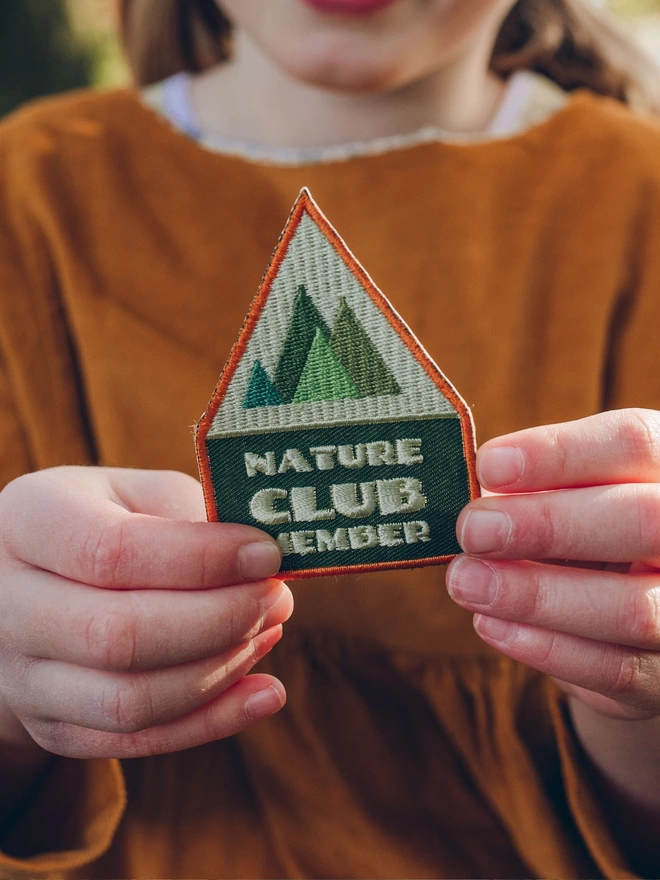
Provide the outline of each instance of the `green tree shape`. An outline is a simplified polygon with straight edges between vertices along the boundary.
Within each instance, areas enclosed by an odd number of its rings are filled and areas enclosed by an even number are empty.
[[[256,360],[253,367],[248,386],[242,405],[244,409],[254,408],[268,406],[276,406],[284,403],[283,399],[271,381],[266,371],[261,364],[259,360]]]
[[[401,393],[401,389],[379,353],[361,326],[354,313],[348,305],[345,298],[341,296],[339,309],[330,340],[331,349],[352,379],[359,391],[359,397],[376,396]]]
[[[273,383],[285,403],[293,400],[309,355],[316,333],[320,329],[327,339],[331,334],[322,316],[307,293],[305,287],[301,285],[298,289],[290,324],[274,374]]]
[[[357,398],[361,395],[355,384],[333,352],[326,337],[319,327],[316,333],[296,391],[293,399],[293,403],[302,403],[314,401],[324,401],[351,398]]]

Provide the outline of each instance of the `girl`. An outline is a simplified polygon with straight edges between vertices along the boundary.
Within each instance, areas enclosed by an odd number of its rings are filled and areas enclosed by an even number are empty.
[[[0,876],[87,877],[562,877],[658,875],[660,799],[660,376],[656,345],[660,303],[660,132],[656,124],[632,114],[623,101],[658,109],[656,73],[579,0],[126,0],[121,5],[124,40],[141,89],[70,96],[33,105],[4,122],[0,134],[0,282],[1,402],[0,589]],[[293,595],[275,576],[280,562],[277,546],[257,529],[206,523],[188,427],[202,412],[295,196],[305,184],[472,407],[482,443],[478,477],[489,494],[462,512],[457,533],[466,555],[441,568],[294,584],[297,612],[278,647]]]

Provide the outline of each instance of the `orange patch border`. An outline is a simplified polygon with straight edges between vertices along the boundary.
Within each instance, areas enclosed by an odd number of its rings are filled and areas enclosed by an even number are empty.
[[[206,448],[206,440],[211,427],[258,322],[290,244],[304,215],[308,214],[320,228],[332,244],[349,270],[359,281],[377,307],[396,332],[402,337],[420,365],[444,396],[448,398],[459,414],[462,434],[464,455],[467,466],[471,501],[481,494],[476,472],[476,439],[474,422],[470,409],[455,388],[444,375],[321,211],[307,188],[303,188],[295,203],[261,283],[214,391],[208,408],[195,427],[196,452],[209,522],[221,522],[215,501],[209,457]],[[445,564],[452,560],[456,554],[419,559],[307,569],[282,573],[287,580],[396,569],[408,569]]]

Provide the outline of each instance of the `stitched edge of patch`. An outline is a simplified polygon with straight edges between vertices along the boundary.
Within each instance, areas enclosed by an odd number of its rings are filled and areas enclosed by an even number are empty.
[[[195,441],[197,461],[201,478],[208,522],[221,522],[215,499],[209,454],[206,445],[207,436],[259,320],[290,244],[305,213],[310,216],[330,242],[348,269],[358,280],[372,301],[395,331],[403,340],[419,364],[442,394],[451,402],[459,415],[464,458],[467,467],[470,501],[480,497],[480,488],[476,472],[476,431],[471,411],[456,389],[444,375],[408,326],[380,290],[314,201],[309,190],[305,186],[299,194],[276,246],[257,293],[253,300],[215,388],[208,407],[195,427]],[[296,570],[283,573],[287,580],[348,574],[382,570],[407,569],[446,564],[458,554],[450,554],[414,560],[402,560]]]

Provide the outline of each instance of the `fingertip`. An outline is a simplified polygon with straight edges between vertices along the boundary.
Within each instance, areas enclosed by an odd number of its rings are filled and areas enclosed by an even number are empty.
[[[282,683],[273,678],[272,683],[265,688],[257,691],[251,694],[246,701],[245,706],[245,715],[251,721],[257,721],[269,717],[282,709],[286,702],[286,693]]]
[[[272,577],[278,573],[281,566],[281,551],[279,547],[274,541],[266,540],[262,540],[246,544],[239,548],[237,556],[237,562],[239,574],[243,581],[257,581]]]
[[[484,488],[494,491],[514,486],[521,482],[525,474],[526,463],[525,458],[520,448],[515,446],[495,446],[486,444],[479,451],[477,455],[477,475],[480,483]]]
[[[471,505],[467,504],[460,513],[456,521],[455,530],[456,539],[462,551],[465,552],[462,543],[462,538],[464,526],[464,522]],[[451,564],[453,564],[453,560]]]
[[[283,628],[282,624],[278,624],[267,629],[255,636],[253,640],[255,653],[257,660],[261,659],[282,639],[283,633]]]
[[[261,616],[264,628],[278,624],[285,623],[292,615],[294,608],[294,600],[290,589],[284,582],[278,581],[271,581],[276,586],[262,599],[261,610]]]
[[[506,512],[479,504],[473,504],[464,510],[457,524],[457,539],[462,549],[466,554],[477,555],[504,552],[509,545],[514,534],[514,524],[511,518]]]
[[[506,645],[513,641],[518,632],[519,626],[517,623],[481,614],[474,614],[473,625],[475,630],[478,635],[488,642],[500,645]]]

